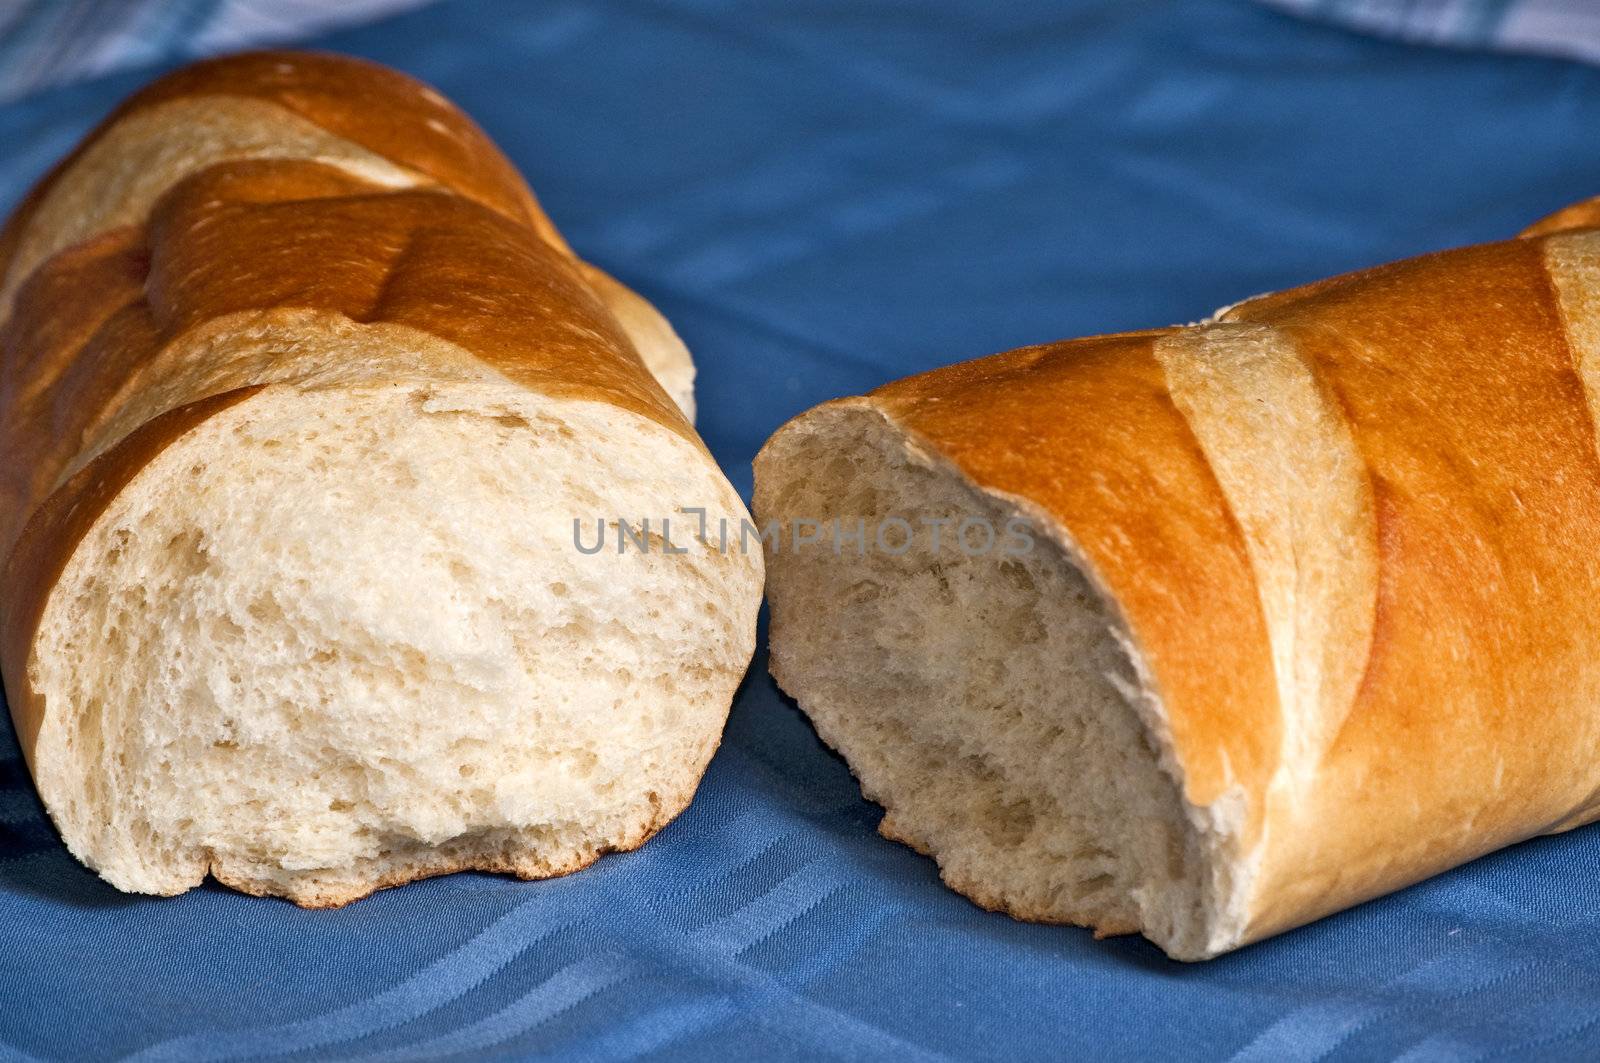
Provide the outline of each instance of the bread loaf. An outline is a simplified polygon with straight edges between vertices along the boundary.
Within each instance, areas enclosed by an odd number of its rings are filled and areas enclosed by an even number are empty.
[[[768,559],[772,672],[886,810],[881,831],[937,858],[946,883],[983,905],[1025,919],[1144,934],[1177,959],[1207,958],[1411,883],[1518,840],[1587,823],[1600,813],[1600,497],[1600,230],[1591,204],[1563,212],[1520,239],[1433,254],[1242,302],[1202,324],[1031,347],[927,373],[803,413],[769,440],[756,463],[756,516],[783,529]],[[985,526],[1002,536],[985,551]]]
[[[732,694],[752,654],[761,562],[694,540],[684,507],[739,521],[745,510],[690,426],[692,365],[673,331],[645,301],[570,252],[512,167],[474,124],[430,88],[372,63],[282,51],[203,62],[162,79],[124,103],[28,196],[0,235],[0,657],[10,709],[42,799],[73,853],[121,890],[174,895],[212,875],[229,886],[316,906],[342,904],[386,885],[469,867],[539,877],[580,869],[605,851],[636,847],[686,806],[719,739]],[[618,520],[646,526],[645,549],[580,549]]]

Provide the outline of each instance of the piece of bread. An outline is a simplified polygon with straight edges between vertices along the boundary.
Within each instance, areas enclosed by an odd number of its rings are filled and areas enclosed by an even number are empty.
[[[175,895],[213,876],[234,888],[330,906],[418,877],[474,867],[535,878],[578,870],[606,851],[636,847],[686,806],[719,739],[733,693],[753,651],[761,559],[696,541],[697,507],[737,524],[746,511],[688,422],[692,369],[682,344],[645,300],[572,256],[513,169],[478,128],[434,91],[393,71],[347,58],[282,51],[203,62],[160,80],[125,103],[29,195],[0,238],[0,659],[12,713],[42,799],[73,853],[122,890]],[[639,535],[619,555],[619,520]]]
[[[881,831],[937,858],[946,882],[982,905],[1026,919],[1143,933],[1176,959],[1204,959],[1381,894],[1519,840],[1593,821],[1600,807],[1600,449],[1600,231],[1594,209],[1572,209],[1512,241],[1443,252],[1249,300],[1202,324],[1031,347],[923,374],[801,414],[770,439],[755,464],[757,521],[783,530],[768,558],[772,672],[886,810]],[[928,520],[949,519],[937,548]]]

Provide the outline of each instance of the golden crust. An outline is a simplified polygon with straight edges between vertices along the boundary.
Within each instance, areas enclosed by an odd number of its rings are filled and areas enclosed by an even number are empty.
[[[0,443],[13,460],[0,467],[0,549],[4,549],[33,507],[67,469],[160,409],[194,400],[207,390],[295,377],[294,359],[227,341],[230,335],[316,317],[333,327],[404,328],[448,347],[431,371],[466,356],[476,367],[545,394],[597,399],[642,414],[700,446],[697,436],[639,360],[629,341],[568,259],[487,210],[438,192],[336,195],[352,179],[314,163],[255,162],[217,166],[174,188],[145,230],[117,230],[55,256],[31,277],[11,318],[0,330],[0,402],[9,413],[0,426]],[[327,197],[261,202],[235,197],[263,186],[303,193],[324,180]]]
[[[1524,229],[1519,235],[1523,237],[1533,237],[1551,235],[1556,233],[1594,228],[1600,224],[1600,197],[1593,197],[1568,206],[1538,221]]]
[[[0,278],[8,271],[10,255],[47,193],[98,139],[129,116],[171,101],[220,97],[256,100],[274,105],[398,165],[424,174],[449,190],[533,228],[543,238],[565,252],[565,244],[513,166],[476,124],[435,90],[393,69],[352,57],[302,51],[262,51],[197,62],[161,78],[125,100],[35,186],[0,230]]]
[[[1434,254],[1246,301],[1206,326],[1055,343],[949,367],[882,387],[865,400],[987,492],[1041,510],[1114,603],[1149,674],[1185,798],[1195,810],[1236,799],[1244,808],[1231,856],[1240,890],[1207,949],[1221,952],[1416,881],[1506,844],[1600,818],[1600,775],[1591,753],[1600,741],[1600,552],[1600,448],[1580,355],[1574,286],[1595,275],[1593,231],[1574,244],[1573,230],[1600,222],[1600,211],[1584,203],[1533,230],[1551,234]],[[1326,566],[1320,575],[1360,582],[1323,598],[1372,610],[1274,662],[1263,597],[1266,586],[1306,587],[1293,552],[1252,540],[1265,526],[1237,515],[1273,504],[1270,478],[1221,480],[1202,447],[1263,445],[1226,405],[1176,402],[1156,345],[1194,336],[1216,345],[1263,342],[1309,377],[1324,435],[1354,449],[1354,468],[1315,489],[1346,494],[1349,527],[1297,529],[1298,534],[1358,537],[1332,546],[1375,562]],[[1218,362],[1185,372],[1239,373],[1220,394],[1235,403],[1280,403],[1257,362],[1236,371]],[[1032,919],[976,881],[950,882],[981,905]],[[1318,687],[1275,675],[1282,667],[1350,678]],[[1567,272],[1564,304],[1549,265],[1584,257],[1589,273]],[[1280,508],[1306,486],[1278,487]],[[1330,726],[1314,743],[1291,739]]]
[[[293,308],[326,311],[362,324],[385,323],[414,328],[471,352],[489,368],[541,393],[598,399],[643,415],[698,443],[699,439],[640,360],[630,341],[570,257],[468,199],[433,190],[376,192],[344,174],[311,162],[255,161],[214,166],[179,185],[159,204],[150,221],[151,271],[148,284],[150,308],[165,337],[173,337],[220,317]]]
[[[32,190],[0,232],[0,287],[16,293],[10,308],[0,306],[0,548],[7,590],[0,608],[0,655],[11,711],[30,764],[46,706],[28,681],[29,656],[49,594],[79,541],[119,491],[164,448],[209,417],[267,384],[296,380],[295,329],[338,330],[364,342],[371,373],[458,380],[463,373],[510,382],[541,394],[602,402],[642,415],[704,449],[693,429],[645,366],[628,329],[610,310],[620,284],[598,291],[515,171],[477,126],[430,88],[375,64],[329,55],[268,51],[200,63],[164,78],[129,99]],[[197,152],[191,169],[178,157],[145,216],[65,242],[35,225],[52,192],[81,177],[92,147],[124,123],[173,101],[258,100],[420,179],[399,187],[326,159]],[[532,876],[577,870],[599,853],[577,854],[549,866],[467,851],[450,859],[421,856],[388,869],[373,883],[347,883],[306,902],[340,903],[407,879],[471,866]],[[385,338],[404,337],[410,363],[384,367]],[[689,801],[687,792],[631,844],[641,843]],[[11,277],[23,244],[49,250]],[[218,877],[252,889],[248,873],[218,867]],[[222,105],[213,121],[224,125],[235,112]]]
[[[1521,240],[1443,253],[1366,271],[1302,297],[1292,292],[1243,307],[1238,316],[1277,328],[1290,338],[1343,410],[1375,492],[1372,538],[1379,553],[1374,617],[1361,683],[1328,752],[1317,763],[1292,767],[1317,779],[1297,806],[1286,809],[1279,843],[1268,849],[1254,923],[1257,935],[1291,925],[1412,882],[1577,815],[1587,816],[1597,778],[1590,753],[1600,735],[1600,615],[1592,606],[1600,578],[1600,462],[1592,416],[1539,240]]]
[[[1261,610],[1243,538],[1204,455],[1169,393],[1153,347],[1160,333],[1140,333],[1030,348],[942,369],[880,388],[870,396],[894,421],[953,461],[980,489],[1028,500],[1054,517],[1122,613],[1168,696],[1186,707],[1170,721],[1188,799],[1210,805],[1233,786],[1262,787],[1271,771],[1280,725]]]

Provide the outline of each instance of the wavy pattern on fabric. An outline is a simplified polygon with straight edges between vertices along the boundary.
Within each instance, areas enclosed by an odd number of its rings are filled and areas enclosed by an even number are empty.
[[[314,42],[390,63],[435,83],[480,121],[518,163],[575,247],[662,307],[697,355],[704,437],[743,490],[754,450],[787,417],[818,402],[957,359],[1049,339],[1197,319],[1242,296],[1432,249],[1511,235],[1541,215],[1600,190],[1600,70],[1551,60],[1413,48],[1275,14],[1251,0],[1023,0],[979,9],[955,0],[822,2],[687,0],[450,0]],[[169,900],[120,895],[71,860],[43,816],[4,722],[0,739],[0,1060],[192,1060],[791,1059],[1555,1059],[1600,1057],[1600,828],[1538,840],[1200,967],[1171,964],[1145,942],[1023,924],[980,911],[940,885],[932,863],[874,834],[879,813],[768,678],[758,656],[699,797],[649,845],[569,878],[531,884],[471,873],[426,881],[325,913],[206,888]],[[148,71],[52,90],[0,110],[0,209]]]

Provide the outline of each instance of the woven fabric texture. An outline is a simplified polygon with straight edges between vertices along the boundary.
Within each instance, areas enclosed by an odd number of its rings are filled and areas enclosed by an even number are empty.
[[[737,485],[748,492],[750,456],[777,424],[811,404],[939,364],[1053,338],[1197,319],[1239,297],[1398,257],[1499,236],[1600,188],[1600,70],[1562,61],[1407,46],[1280,14],[1249,0],[1043,0],[992,5],[885,0],[446,1],[315,41],[395,65],[435,83],[477,117],[522,168],[576,248],[662,306],[698,356],[703,433]],[[8,728],[0,733],[0,1060],[983,1059],[1485,1060],[1600,1057],[1600,829],[1535,841],[1206,965],[1177,965],[1135,937],[1097,942],[1081,930],[1026,925],[979,910],[939,884],[933,863],[874,834],[878,814],[756,660],[698,799],[646,848],[544,884],[466,873],[388,891],[339,911],[308,912],[208,886],[171,900],[120,895],[70,859],[40,809]],[[0,112],[0,207],[9,203],[148,70],[41,92]]]

